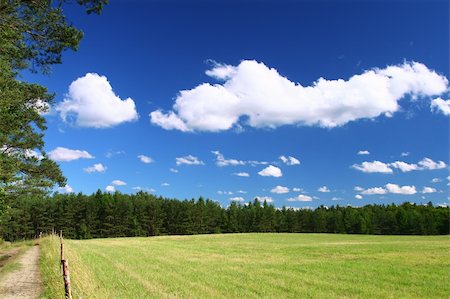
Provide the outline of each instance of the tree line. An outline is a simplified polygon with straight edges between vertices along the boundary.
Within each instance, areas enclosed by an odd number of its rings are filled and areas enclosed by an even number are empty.
[[[278,209],[266,202],[261,203],[257,200],[244,204],[233,202],[225,209],[218,203],[212,200],[202,198],[182,201],[160,197],[144,192],[134,194],[104,193],[99,190],[91,195],[77,194],[55,194],[44,199],[40,196],[26,196],[20,197],[9,203],[10,208],[0,219],[0,237],[9,241],[38,237],[41,232],[45,234],[62,230],[66,238],[83,239],[95,238],[202,234],[223,233],[273,232],[306,233],[390,234],[423,235],[449,234],[449,207],[436,207],[431,204],[425,205],[418,205],[407,203],[400,205],[367,205],[363,207],[342,207],[338,206],[328,207],[321,206],[314,210],[285,208]]]

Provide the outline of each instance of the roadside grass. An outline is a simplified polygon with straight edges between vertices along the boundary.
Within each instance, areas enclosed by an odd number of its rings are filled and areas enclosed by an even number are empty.
[[[450,236],[383,236],[316,234],[223,234],[219,235],[174,236],[144,238],[127,238],[80,240],[65,240],[65,255],[69,262],[74,298],[84,298],[268,298],[448,298],[450,291],[449,275],[450,265]],[[59,262],[59,238],[45,238],[42,243],[40,264],[45,286],[43,298],[60,298],[65,297]]]

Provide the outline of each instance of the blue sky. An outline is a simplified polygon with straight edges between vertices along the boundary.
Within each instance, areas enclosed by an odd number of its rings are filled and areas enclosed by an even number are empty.
[[[231,200],[248,201],[256,197],[266,198],[276,206],[305,207],[403,202],[446,204],[448,200],[449,128],[449,1],[112,1],[99,16],[86,16],[79,7],[69,6],[65,9],[69,19],[86,33],[78,51],[65,53],[62,65],[54,66],[51,76],[25,75],[25,79],[43,84],[56,93],[55,102],[47,117],[46,150],[60,165],[68,180],[66,191],[91,193],[98,189],[131,193],[141,189],[166,197],[183,199],[201,196],[217,200],[225,207]]]

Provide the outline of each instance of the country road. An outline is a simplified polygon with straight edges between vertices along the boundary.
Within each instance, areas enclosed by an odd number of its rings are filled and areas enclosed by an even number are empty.
[[[11,272],[4,276],[0,281],[0,298],[5,299],[31,299],[38,298],[42,290],[42,282],[38,266],[39,254],[39,246],[33,246],[17,260],[20,265],[19,269]]]

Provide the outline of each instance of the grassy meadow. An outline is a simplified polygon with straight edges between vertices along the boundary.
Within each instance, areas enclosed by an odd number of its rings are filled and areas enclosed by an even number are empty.
[[[450,244],[449,236],[386,236],[319,234],[222,234],[218,235],[168,236],[145,238],[126,238],[83,240],[65,240],[66,254],[69,264],[74,298],[258,298],[262,297],[271,298],[448,298],[450,293]],[[43,298],[64,298],[64,290],[59,265],[59,239],[48,237],[41,242],[42,250],[40,264],[43,275],[45,287]]]

